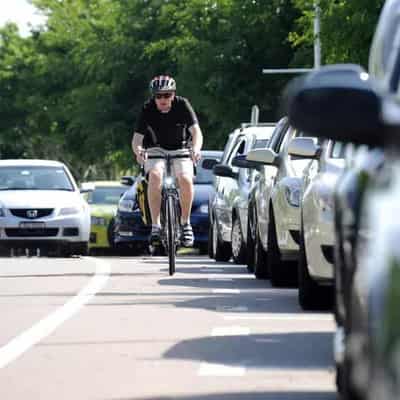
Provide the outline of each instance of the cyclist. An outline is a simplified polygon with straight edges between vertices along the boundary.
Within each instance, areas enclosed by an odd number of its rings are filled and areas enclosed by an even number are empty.
[[[194,193],[193,183],[194,169],[193,163],[197,162],[201,156],[200,152],[203,142],[203,136],[195,112],[187,99],[176,95],[176,82],[171,76],[155,76],[150,83],[151,97],[143,106],[136,125],[132,140],[132,149],[139,164],[144,164],[145,173],[148,174],[148,196],[152,225],[149,243],[156,244],[160,242],[160,214],[162,181],[166,165],[164,159],[147,158],[147,155],[156,155],[158,150],[175,154],[188,153],[189,148],[191,151],[191,158],[174,158],[172,172],[177,180],[180,192],[182,235],[182,246],[191,247],[194,241],[193,232],[190,222],[190,215]]]

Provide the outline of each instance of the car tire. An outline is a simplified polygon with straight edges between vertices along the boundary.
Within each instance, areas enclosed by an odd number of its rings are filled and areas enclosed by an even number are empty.
[[[298,269],[298,300],[300,305],[303,310],[318,310],[326,308],[327,298],[327,294],[323,287],[320,286],[313,280],[308,271],[308,265],[305,246],[303,224],[301,224]]]
[[[267,253],[264,249],[261,241],[259,233],[257,227],[256,236],[256,240],[254,248],[254,272],[257,279],[270,279],[270,273],[268,268],[267,257],[268,257]]]
[[[270,216],[268,224],[267,252],[267,268],[270,274],[270,280],[273,287],[282,287],[287,285],[290,281],[289,262],[282,262],[279,248],[277,238],[275,221],[274,214],[270,206]]]
[[[213,225],[211,221],[209,222],[208,233],[208,242],[207,249],[208,255],[210,259],[214,259],[215,257],[214,253],[213,252]]]
[[[253,217],[254,213],[253,209],[249,207],[248,219],[247,230],[247,254],[246,258],[247,270],[251,273],[255,272],[254,271],[254,250],[255,246],[254,229],[255,218]]]
[[[244,241],[240,222],[239,217],[233,217],[232,220],[231,242],[232,252],[233,261],[237,264],[244,264],[246,261],[246,249]]]
[[[216,220],[214,218],[214,221],[212,225],[213,229],[213,235],[212,233],[213,243],[213,253],[216,261],[221,262],[225,262],[229,261],[232,255],[231,244],[220,239],[219,237]]]

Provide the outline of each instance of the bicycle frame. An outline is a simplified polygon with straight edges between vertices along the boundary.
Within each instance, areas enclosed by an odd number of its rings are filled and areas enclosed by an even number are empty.
[[[161,158],[166,160],[166,169],[163,181],[161,196],[161,242],[167,253],[169,258],[169,274],[173,275],[175,271],[175,265],[176,251],[180,244],[181,230],[180,217],[181,219],[181,210],[179,192],[172,174],[172,160],[175,158],[189,158],[191,155],[177,155],[164,154],[160,155],[152,155],[148,158]]]

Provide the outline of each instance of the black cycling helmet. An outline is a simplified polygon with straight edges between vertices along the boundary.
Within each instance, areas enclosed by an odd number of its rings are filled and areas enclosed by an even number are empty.
[[[161,92],[176,91],[176,84],[175,80],[171,77],[166,75],[161,75],[163,76],[157,76],[152,79],[150,83],[150,91],[152,95],[154,95]]]

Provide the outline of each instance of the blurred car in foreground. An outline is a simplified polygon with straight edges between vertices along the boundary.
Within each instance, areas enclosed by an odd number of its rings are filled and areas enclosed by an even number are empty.
[[[121,198],[118,207],[115,222],[115,242],[117,247],[122,251],[127,251],[133,254],[141,253],[148,247],[148,237],[150,233],[151,225],[151,218],[146,201],[147,195],[147,184],[144,176],[140,175],[136,178],[130,177],[123,177],[120,181],[130,187]],[[194,247],[199,249],[202,254],[207,253],[208,241],[209,219],[209,213],[208,202],[213,190],[213,181],[214,177],[211,170],[214,164],[218,162],[222,155],[222,151],[215,151],[203,150],[201,159],[196,167],[196,176],[194,180],[194,198],[191,213],[191,224],[193,228],[194,236]]]
[[[89,246],[90,250],[112,248],[114,247],[114,233],[115,217],[119,201],[124,192],[128,189],[128,188],[117,181],[91,181],[81,183],[81,189],[88,192],[85,196],[90,206],[91,218],[91,229]]]
[[[89,205],[83,198],[72,175],[65,164],[60,162],[44,160],[0,160],[0,248],[3,253],[10,254],[10,249],[29,249],[35,253],[38,248],[42,252],[52,252],[64,256],[69,256],[73,254],[82,255],[87,255],[90,230],[90,212]]]

